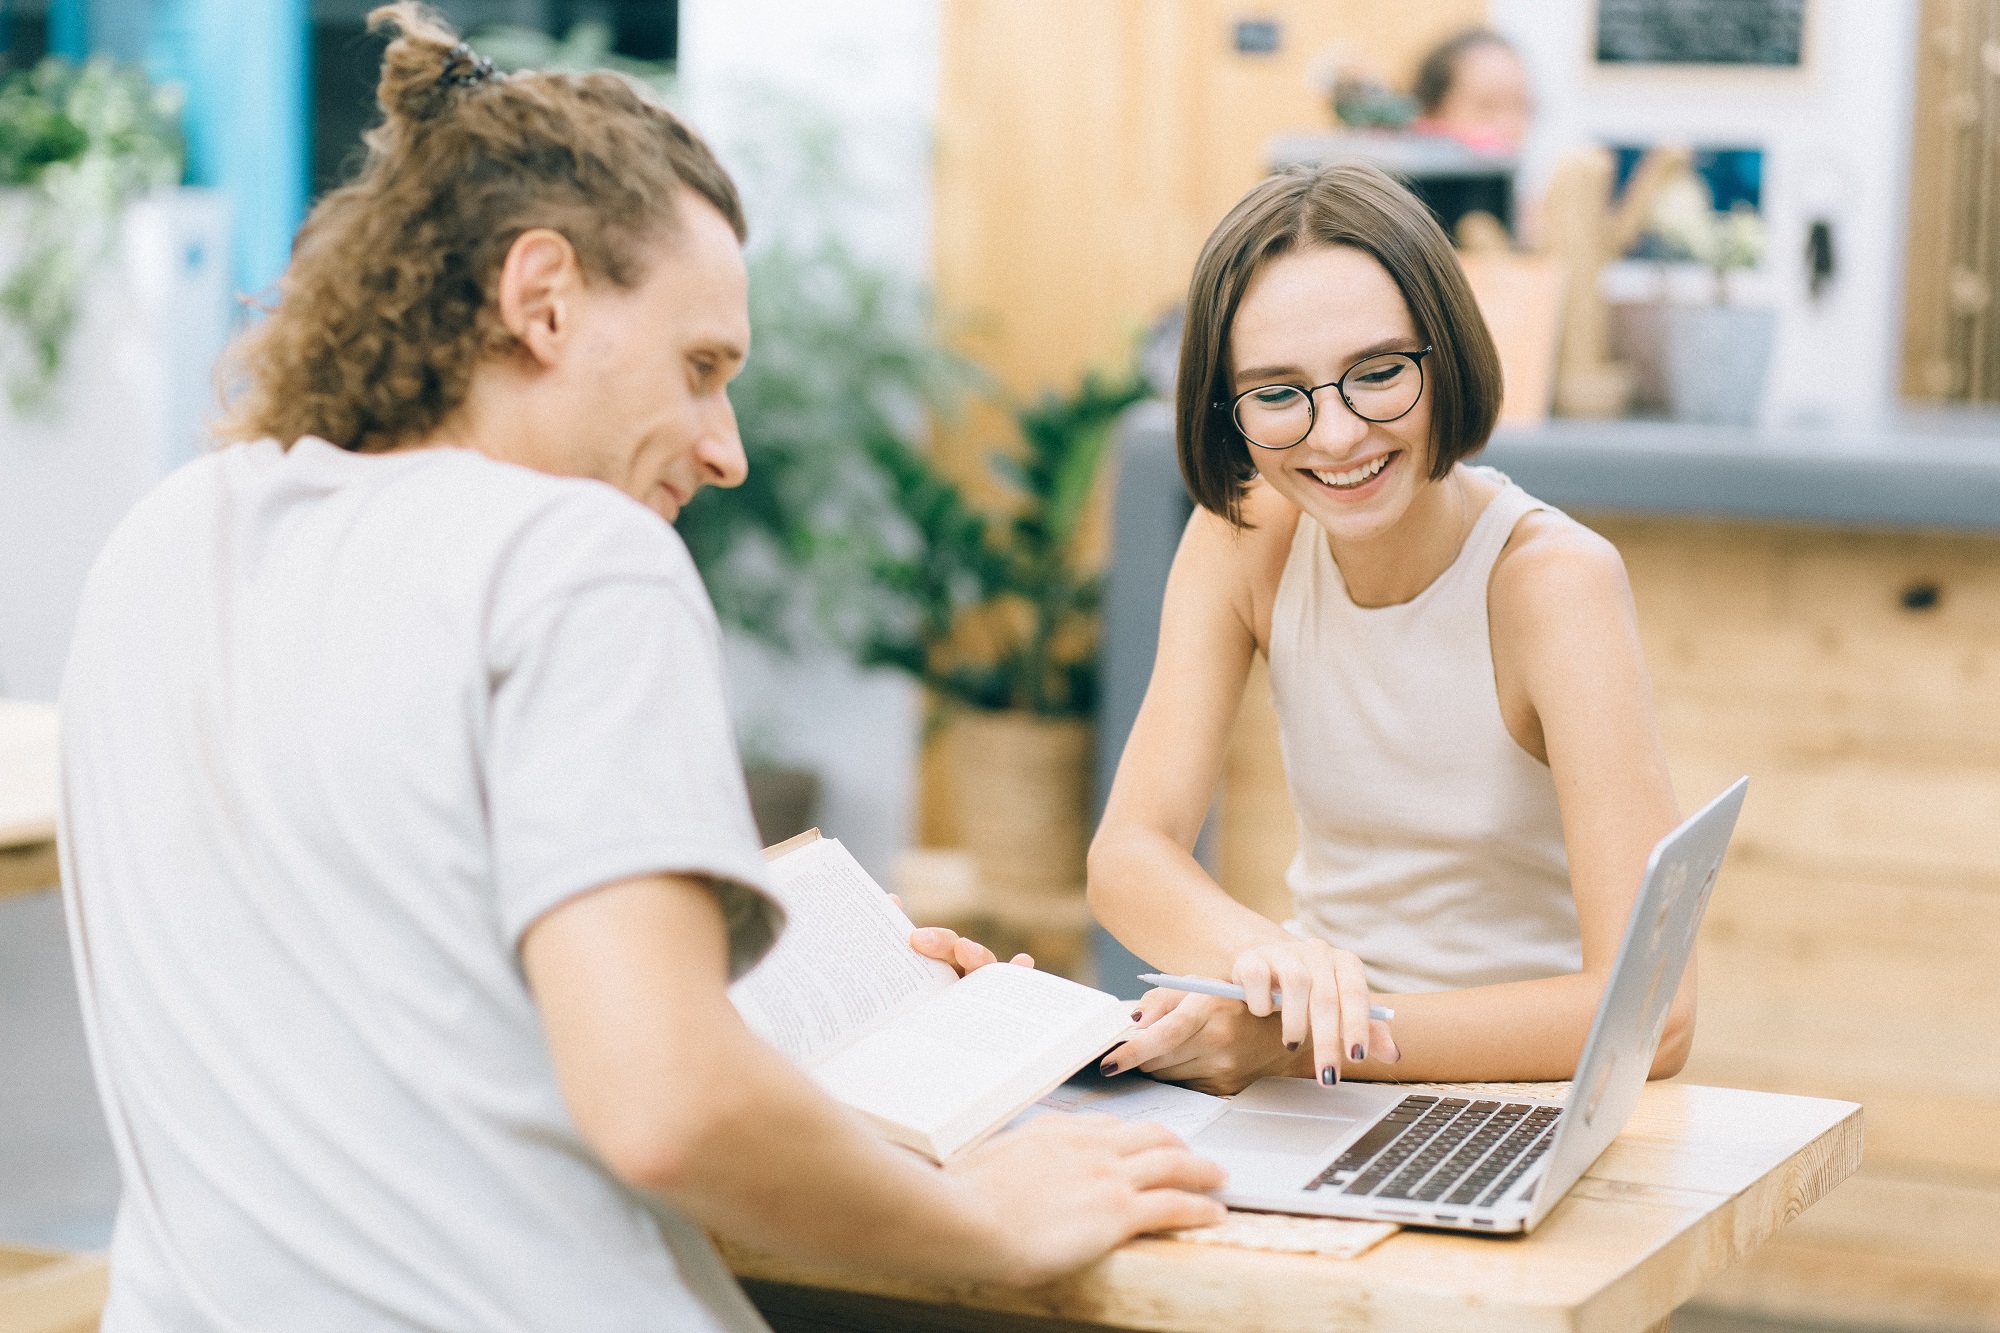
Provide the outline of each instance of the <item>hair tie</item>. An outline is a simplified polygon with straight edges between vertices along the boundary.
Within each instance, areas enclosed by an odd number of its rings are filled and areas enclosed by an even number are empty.
[[[461,41],[451,48],[446,57],[445,66],[438,78],[439,85],[471,87],[502,77],[491,60],[475,53],[468,43]]]

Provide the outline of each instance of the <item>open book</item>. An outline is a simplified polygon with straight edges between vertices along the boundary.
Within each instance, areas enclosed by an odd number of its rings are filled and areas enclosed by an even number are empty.
[[[1123,1037],[1131,1027],[1129,1002],[1038,970],[1003,964],[978,969],[961,980],[948,965],[921,957],[908,945],[913,924],[837,840],[821,838],[815,830],[767,851],[775,889],[790,918],[774,949],[729,991],[748,1026],[807,1070],[829,1094],[865,1115],[887,1138],[941,1162],[997,1130]]]

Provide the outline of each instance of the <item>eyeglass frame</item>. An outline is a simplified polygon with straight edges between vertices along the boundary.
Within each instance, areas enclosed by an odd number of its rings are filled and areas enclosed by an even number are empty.
[[[1383,351],[1362,357],[1347,367],[1337,380],[1308,388],[1294,384],[1253,386],[1225,402],[1212,402],[1213,409],[1227,412],[1232,425],[1245,442],[1251,446],[1273,452],[1294,448],[1309,438],[1317,423],[1317,393],[1326,388],[1335,387],[1343,403],[1358,419],[1374,424],[1387,424],[1408,415],[1421,400],[1427,380],[1422,359],[1435,351],[1435,343],[1414,352]],[[1394,417],[1378,419],[1365,416],[1354,405],[1343,387],[1346,379],[1356,368],[1385,356],[1402,356],[1410,359],[1416,367],[1419,378],[1419,388],[1410,405]],[[1244,432],[1236,415],[1236,408],[1248,395],[1273,387],[1287,387],[1303,393],[1308,407],[1309,418],[1306,432],[1290,444],[1281,446],[1265,445],[1251,438]]]

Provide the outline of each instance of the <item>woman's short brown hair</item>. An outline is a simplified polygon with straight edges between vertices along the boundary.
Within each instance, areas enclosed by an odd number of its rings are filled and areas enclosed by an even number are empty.
[[[682,196],[689,191],[716,207],[742,239],[747,229],[735,186],[706,145],[674,115],[617,74],[494,73],[430,9],[409,1],[379,8],[369,15],[370,28],[398,30],[385,53],[377,94],[383,120],[364,137],[367,155],[355,179],[324,197],[301,226],[275,308],[237,344],[225,374],[240,390],[219,429],[224,439],[275,438],[287,447],[306,434],[358,452],[386,449],[426,436],[464,402],[476,365],[515,342],[499,321],[494,297],[498,273],[513,242],[529,228],[551,228],[569,240],[587,279],[633,288],[645,277],[647,247],[676,230]]]
[[[1258,470],[1229,413],[1233,393],[1230,330],[1243,294],[1264,263],[1305,246],[1349,246],[1367,253],[1384,266],[1402,294],[1421,341],[1436,349],[1425,363],[1426,391],[1431,397],[1431,478],[1442,479],[1456,462],[1484,447],[1498,414],[1503,388],[1497,353],[1459,262],[1443,230],[1416,196],[1376,167],[1351,163],[1281,169],[1254,187],[1210,234],[1191,279],[1177,385],[1176,439],[1184,479],[1195,502],[1240,526],[1243,491]]]

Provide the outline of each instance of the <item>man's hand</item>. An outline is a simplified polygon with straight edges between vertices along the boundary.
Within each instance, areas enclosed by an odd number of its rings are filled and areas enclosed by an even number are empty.
[[[1000,1281],[1027,1286],[1064,1275],[1134,1237],[1153,1232],[1218,1224],[1227,1214],[1221,1203],[1194,1192],[1218,1189],[1226,1182],[1222,1167],[1191,1152],[1174,1133],[1158,1125],[1085,1113],[1041,1116],[1017,1130],[1000,1134],[953,1163],[946,1172],[991,1219],[997,1251],[1011,1258],[1011,1266],[994,1276]]]
[[[962,976],[981,967],[998,962],[997,957],[989,948],[943,927],[924,927],[914,930],[910,938],[911,947],[922,955],[951,965]],[[1011,964],[1032,968],[1035,960],[1027,953],[1018,953],[1010,960]]]

